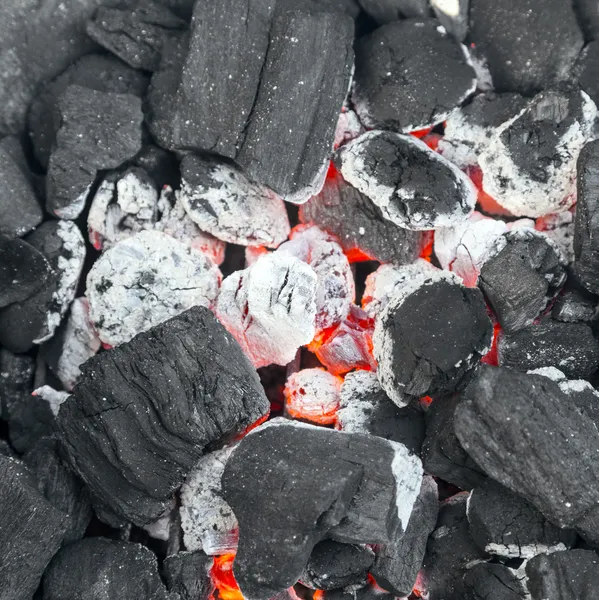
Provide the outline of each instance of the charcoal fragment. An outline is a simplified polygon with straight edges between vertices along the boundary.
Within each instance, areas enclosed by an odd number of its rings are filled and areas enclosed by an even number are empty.
[[[292,418],[306,421],[322,425],[332,425],[336,423],[340,399],[340,391],[343,380],[321,368],[312,368],[310,369],[303,369],[289,376],[284,389],[285,403],[285,414]]]
[[[464,576],[464,585],[465,593],[464,600],[522,600],[528,596],[522,583],[512,570],[502,564],[490,563],[479,563],[470,568]]]
[[[409,18],[424,17],[428,15],[428,4],[427,0],[358,0],[360,5],[365,12],[380,25],[400,20],[402,18]]]
[[[435,15],[439,20],[442,26],[456,39],[461,42],[466,38],[468,31],[469,10],[470,0],[431,0],[431,5],[434,11]]]
[[[193,552],[181,552],[169,556],[164,560],[163,567],[167,587],[170,592],[178,594],[181,600],[208,600],[214,589],[209,573],[212,562],[208,556],[198,550]]]

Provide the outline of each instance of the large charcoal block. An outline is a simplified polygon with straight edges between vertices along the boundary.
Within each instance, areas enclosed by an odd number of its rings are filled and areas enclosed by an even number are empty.
[[[214,585],[209,574],[213,559],[200,551],[182,552],[168,556],[164,561],[163,568],[167,587],[170,592],[178,594],[181,600],[208,600],[214,590]]]
[[[502,564],[488,563],[479,563],[470,568],[464,576],[464,585],[465,595],[462,600],[522,600],[528,596],[523,585],[518,576],[510,569]]]
[[[402,18],[426,17],[429,11],[427,0],[359,0],[359,4],[366,13],[380,25],[400,20]]]
[[[243,431],[267,412],[269,406],[255,371],[237,344],[207,308],[195,307],[155,327],[113,350],[96,356],[83,365],[81,378],[74,390],[74,395],[62,405],[58,415],[58,426],[72,465],[96,498],[114,512],[141,526],[157,519],[169,507],[171,494],[180,486],[208,444]]]

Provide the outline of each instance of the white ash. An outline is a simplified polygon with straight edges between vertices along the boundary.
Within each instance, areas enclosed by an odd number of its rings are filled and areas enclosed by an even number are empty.
[[[566,264],[571,264],[574,260],[574,214],[570,211],[550,214],[537,220],[536,229],[542,231],[560,250]]]
[[[568,549],[564,543],[560,542],[554,545],[540,544],[517,545],[519,544],[500,544],[492,543],[485,546],[485,552],[496,556],[500,556],[506,558],[513,558],[530,559],[540,554],[548,554],[560,551],[564,551]]]
[[[460,5],[459,0],[431,0],[431,5],[436,9],[448,16],[454,18],[459,16],[460,9]]]
[[[336,376],[321,368],[302,369],[288,377],[285,387],[285,395],[286,401],[285,405],[286,413],[293,418],[298,418],[321,424],[331,424],[335,422],[335,414],[339,406],[340,398],[341,378]]]
[[[71,203],[61,208],[55,208],[52,213],[60,219],[71,220],[76,219],[81,213],[85,207],[87,197],[93,184],[89,184],[83,192]]]
[[[375,372],[359,370],[347,374],[342,385],[340,395],[340,405],[337,414],[337,428],[348,433],[369,433],[367,426],[369,422],[369,416],[375,410],[376,406],[373,400],[382,389]]]
[[[421,460],[409,451],[405,445],[400,443],[388,440],[394,449],[395,457],[392,463],[392,470],[396,483],[396,498],[397,514],[402,526],[403,531],[405,532],[411,516],[414,503],[419,493],[422,482],[422,478],[424,474]]]
[[[298,190],[292,194],[288,194],[282,198],[284,201],[296,204],[304,204],[312,197],[319,194],[324,186],[330,162],[327,156],[320,168],[316,173],[311,182],[310,182],[303,188]]]
[[[142,527],[152,538],[164,541],[168,541],[170,536],[170,531],[172,519],[172,512],[175,506],[175,502],[173,500],[171,507],[168,508],[162,516],[155,521]]]
[[[52,387],[48,385],[44,385],[32,391],[32,396],[33,396],[47,402],[54,416],[57,416],[61,405],[63,403],[70,397],[70,393],[63,391],[56,390]]]
[[[533,374],[543,376],[548,378],[558,383],[567,379],[564,373],[558,369],[554,367],[541,367],[541,368],[530,370],[526,373]]]
[[[470,55],[471,64],[475,71],[477,82],[477,89],[482,92],[491,92],[495,89],[491,73],[486,60],[482,55],[478,55],[473,51]]]
[[[244,253],[245,259],[245,266],[248,267],[252,265],[262,256],[269,252],[267,248],[258,246],[247,246]]]
[[[334,142],[334,149],[336,149],[354,139],[355,139],[364,133],[364,129],[357,115],[353,110],[344,108],[339,117],[336,128]]]
[[[472,122],[461,109],[457,109],[450,114],[446,120],[444,135],[439,142],[438,151],[447,159],[461,169],[478,164],[478,155],[486,148],[494,134],[495,128],[487,128]]]
[[[529,371],[526,373],[540,375],[546,377],[557,383],[562,391],[566,394],[586,392],[587,391],[592,393],[598,400],[599,405],[599,393],[587,380],[569,380],[562,371],[554,367],[543,367]]]
[[[91,320],[102,341],[111,346],[116,346],[131,339],[136,335],[196,305],[212,307],[217,295],[221,276],[219,270],[207,255],[191,248],[162,233],[154,231],[144,231],[118,243],[107,251],[96,261],[87,278],[87,296],[89,303]]]

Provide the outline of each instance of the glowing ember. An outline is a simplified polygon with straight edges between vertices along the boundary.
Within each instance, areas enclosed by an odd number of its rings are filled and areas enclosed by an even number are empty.
[[[232,553],[214,557],[213,564],[210,573],[215,589],[210,600],[245,600],[235,579],[233,572],[233,563],[236,555]]]
[[[488,353],[481,359],[481,362],[493,366],[497,366],[498,364],[497,344],[498,336],[502,328],[501,328],[500,324],[496,322],[494,325],[492,346]]]
[[[425,240],[425,244],[421,252],[420,257],[430,263],[434,245],[434,231],[429,232],[425,232],[428,239],[429,240]]]
[[[470,166],[466,171],[468,175],[477,188],[478,192],[477,202],[483,212],[491,215],[512,217],[511,213],[503,207],[492,197],[483,190],[483,179],[482,170],[477,166]]]
[[[433,127],[428,127],[423,129],[411,131],[410,134],[411,135],[418,138],[423,138],[432,131]]]
[[[321,425],[330,425],[336,423],[336,416],[339,406],[341,386],[343,382],[342,378],[334,375],[320,368],[306,369],[293,374],[288,378],[284,393],[286,401],[285,407],[287,414],[293,418],[305,420]]]

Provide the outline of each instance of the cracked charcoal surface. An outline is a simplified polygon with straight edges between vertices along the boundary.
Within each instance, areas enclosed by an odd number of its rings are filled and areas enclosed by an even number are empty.
[[[370,131],[340,149],[335,156],[335,164],[346,181],[368,197],[381,209],[383,217],[406,229],[424,230],[450,226],[467,218],[474,208],[477,194],[473,184],[459,169],[412,136],[406,136],[387,131]]]
[[[163,564],[164,575],[168,590],[172,593],[179,594],[180,600],[208,600],[214,590],[214,585],[211,580],[209,573],[212,563],[211,558],[199,551],[193,552],[181,552],[167,557]]]
[[[428,5],[427,0],[358,0],[361,7],[370,17],[380,25],[392,22],[397,21],[401,18],[407,18],[426,17],[428,14]]]
[[[443,122],[451,111],[457,107],[474,92],[476,84],[475,72],[470,63],[467,50],[447,34],[436,19],[411,19],[387,24],[359,40],[356,47],[356,67],[352,98],[357,113],[364,125],[372,129],[386,129],[402,132],[420,129]]]
[[[72,465],[100,503],[136,524],[143,525],[157,519],[170,504],[171,496],[196,464],[206,446],[223,438],[243,431],[267,412],[269,406],[256,373],[239,347],[207,308],[195,307],[137,336],[120,347],[92,358],[82,368],[82,376],[74,391],[74,395],[62,405],[58,414],[58,426]]]
[[[527,597],[527,593],[524,588],[524,585],[511,569],[501,564],[489,563],[479,563],[470,568],[464,576],[464,585],[465,593],[464,600],[521,600]]]
[[[441,24],[447,31],[451,35],[457,40],[461,42],[465,39],[468,33],[470,0],[431,0],[431,7],[433,8],[435,15],[439,20]]]

